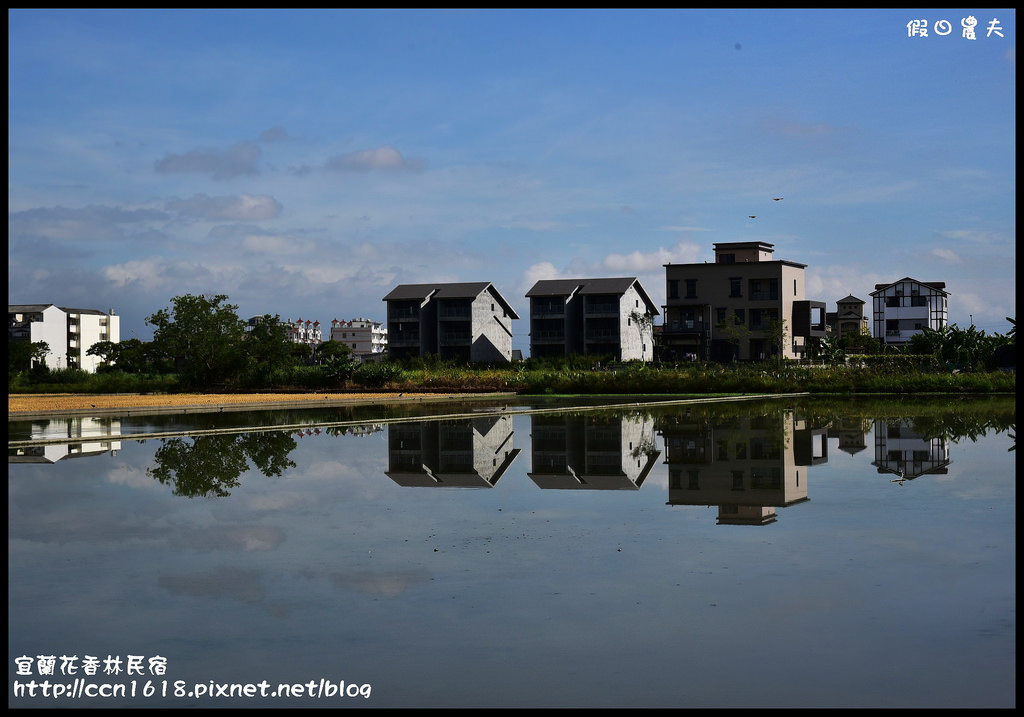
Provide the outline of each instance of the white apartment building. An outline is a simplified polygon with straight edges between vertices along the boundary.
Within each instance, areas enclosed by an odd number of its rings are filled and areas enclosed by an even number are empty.
[[[98,310],[61,307],[50,304],[31,304],[27,305],[9,305],[9,341],[25,340],[35,343],[44,341],[50,348],[45,360],[50,369],[78,368],[94,373],[102,361],[100,357],[87,355],[87,351],[95,344],[102,341],[120,343],[119,318],[112,309],[107,313]]]
[[[345,344],[351,348],[354,356],[364,362],[376,360],[385,356],[388,350],[387,327],[382,323],[363,318],[346,320],[333,319],[331,323],[330,340]]]
[[[323,340],[320,322],[308,320],[304,321],[300,318],[294,322],[289,318],[284,322],[289,340],[297,343],[311,345],[319,345]]]
[[[905,345],[913,335],[920,333],[926,328],[941,330],[948,323],[948,295],[944,282],[923,282],[907,277],[887,284],[876,284],[875,289],[871,294],[873,301],[873,336],[885,344],[900,346]]]

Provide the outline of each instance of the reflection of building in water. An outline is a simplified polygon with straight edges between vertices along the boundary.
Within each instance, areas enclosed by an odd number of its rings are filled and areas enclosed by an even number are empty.
[[[877,467],[877,472],[897,475],[899,481],[910,480],[925,474],[945,474],[950,463],[949,442],[945,437],[927,437],[908,420],[888,421],[876,418],[874,428],[875,459],[871,464]]]
[[[9,463],[54,463],[65,458],[101,455],[109,451],[113,454],[122,447],[120,440],[111,440],[111,436],[117,436],[120,432],[120,419],[113,418],[74,417],[35,421],[31,425],[31,439],[51,441],[57,439],[68,439],[64,442],[14,448],[9,449]]]
[[[690,416],[686,413],[672,417],[661,424],[669,473],[669,505],[718,505],[718,524],[765,525],[776,521],[776,508],[790,506],[808,500],[807,468],[827,461],[826,429],[812,427],[790,410],[766,416],[753,415],[724,419]]]
[[[661,453],[656,449],[653,419],[639,415],[623,415],[607,416],[592,414],[574,416],[561,414],[532,415],[532,471],[528,475],[542,489],[638,489],[651,471]]]
[[[870,427],[870,419],[859,417],[843,417],[832,423],[828,429],[828,437],[837,439],[839,450],[854,455],[866,449],[866,437]]]
[[[386,474],[399,484],[405,486],[467,487],[493,487],[498,481],[520,451],[513,447],[512,416],[505,415],[475,418],[464,422],[428,421],[390,424],[388,428],[389,468]]]

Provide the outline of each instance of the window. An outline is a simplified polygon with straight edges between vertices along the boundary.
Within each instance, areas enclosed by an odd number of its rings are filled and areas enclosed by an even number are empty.
[[[690,490],[699,490],[699,470],[687,470],[688,483],[687,488]]]
[[[729,278],[730,286],[730,297],[741,297],[741,278]]]
[[[679,298],[678,294],[679,284],[679,280],[668,280],[668,299],[675,299]]]
[[[732,471],[732,478],[733,482],[732,486],[732,490],[736,490],[740,491],[744,490],[743,481],[743,470],[737,471]]]
[[[697,280],[693,279],[686,279],[686,298],[691,299],[696,298],[697,294],[696,290]]]

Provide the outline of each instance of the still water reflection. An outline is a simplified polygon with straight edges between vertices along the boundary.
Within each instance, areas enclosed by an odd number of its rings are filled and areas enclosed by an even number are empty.
[[[1011,400],[841,403],[777,398],[772,401],[595,407],[478,405],[450,407],[446,416],[332,414],[92,418],[10,424],[9,472],[10,706],[353,707],[1007,707],[1015,705],[1015,403]],[[89,684],[97,697],[32,698],[27,686]],[[303,697],[262,697],[283,685],[301,686]],[[107,657],[122,659],[122,673],[103,674]],[[96,674],[86,676],[87,655],[100,659]]]

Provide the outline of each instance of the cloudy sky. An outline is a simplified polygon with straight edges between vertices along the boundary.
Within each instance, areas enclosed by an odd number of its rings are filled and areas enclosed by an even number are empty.
[[[384,319],[383,295],[402,282],[490,281],[525,318],[525,292],[540,278],[636,276],[659,306],[665,302],[664,264],[710,260],[717,242],[763,241],[775,244],[775,257],[807,264],[807,298],[825,301],[830,312],[849,293],[869,302],[874,285],[907,277],[947,283],[952,323],[1005,334],[1015,311],[1015,11],[971,8],[926,10],[501,10],[232,11],[194,10],[9,10],[9,303],[50,303],[119,312],[123,337],[152,335],[144,319],[181,294],[226,294],[243,318],[266,312],[293,319]],[[515,322],[516,348],[528,349],[528,319]],[[928,36],[910,36],[908,22],[925,20]],[[963,21],[974,17],[974,40],[964,37]]]

